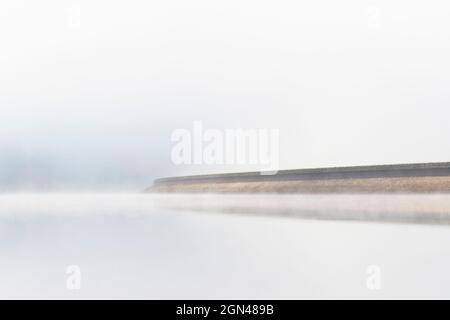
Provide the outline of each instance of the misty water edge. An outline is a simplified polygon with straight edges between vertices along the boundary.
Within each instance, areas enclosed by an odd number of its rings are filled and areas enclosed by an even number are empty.
[[[0,196],[0,298],[222,298],[245,299],[356,298],[450,298],[450,231],[449,220],[450,197],[445,195],[269,195],[167,195],[133,194],[18,194]]]

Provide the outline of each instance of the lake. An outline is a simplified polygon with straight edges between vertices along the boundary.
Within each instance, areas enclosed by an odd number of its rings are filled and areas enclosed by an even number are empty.
[[[450,195],[195,195],[109,194],[0,194],[0,298],[79,299],[105,298],[168,299],[266,299],[359,298],[363,299],[404,298],[450,298],[450,219]]]

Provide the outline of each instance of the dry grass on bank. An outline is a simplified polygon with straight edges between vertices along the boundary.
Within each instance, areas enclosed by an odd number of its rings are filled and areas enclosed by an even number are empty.
[[[222,182],[218,181],[214,183],[195,182],[189,183],[185,182],[156,185],[149,189],[150,192],[205,193],[314,193],[437,193],[442,192],[446,193],[450,192],[450,176],[441,176],[439,177],[411,177],[387,178],[336,179],[310,180],[280,181],[244,182]]]

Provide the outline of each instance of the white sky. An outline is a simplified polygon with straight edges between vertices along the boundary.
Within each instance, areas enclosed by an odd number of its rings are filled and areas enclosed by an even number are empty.
[[[281,137],[281,168],[435,161],[450,161],[450,128],[448,119],[450,102],[450,5],[449,1],[330,1],[193,0],[139,1],[33,1],[4,0],[0,5],[0,188],[38,187],[43,188],[142,188],[157,176],[216,171],[233,171],[233,168],[193,167],[175,168],[170,162],[170,133],[176,128],[192,128],[192,120],[202,120],[205,126],[217,128],[279,128]]]

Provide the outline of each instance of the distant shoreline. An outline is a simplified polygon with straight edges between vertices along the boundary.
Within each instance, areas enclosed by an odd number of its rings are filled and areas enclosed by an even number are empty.
[[[250,172],[163,178],[155,180],[153,186],[147,189],[146,192],[169,193],[450,193],[450,163],[430,163],[410,164],[327,168],[288,170],[283,170],[274,175],[263,175],[259,172]]]

